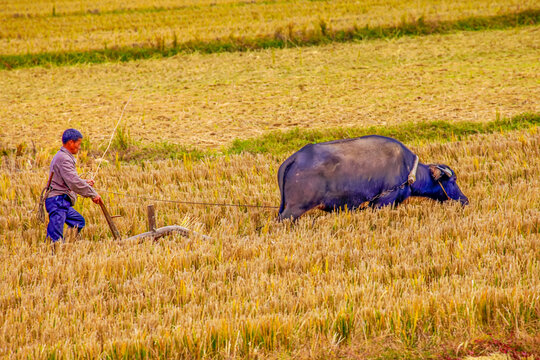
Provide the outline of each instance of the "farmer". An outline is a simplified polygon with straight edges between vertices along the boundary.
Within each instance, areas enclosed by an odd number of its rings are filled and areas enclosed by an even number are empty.
[[[77,130],[73,129],[67,129],[62,136],[62,141],[63,145],[53,158],[50,167],[51,181],[49,191],[44,204],[49,215],[49,222],[47,228],[47,237],[54,243],[63,238],[64,222],[71,228],[77,228],[77,234],[85,227],[85,219],[73,207],[76,201],[78,194],[84,197],[92,198],[92,201],[97,204],[103,203],[102,199],[93,188],[94,180],[83,180],[78,176],[75,165],[76,161],[73,155],[78,153],[80,149],[83,135]]]

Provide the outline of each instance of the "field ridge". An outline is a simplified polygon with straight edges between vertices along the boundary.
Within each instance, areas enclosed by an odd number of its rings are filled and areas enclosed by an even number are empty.
[[[525,129],[540,125],[540,113],[522,113],[509,118],[502,118],[498,116],[495,120],[483,123],[470,121],[455,122],[440,120],[428,122],[412,122],[389,126],[351,127],[345,128],[339,127],[320,130],[303,130],[295,129],[287,131],[277,131],[266,134],[261,137],[247,140],[235,140],[227,152],[238,153],[244,152],[253,153],[270,153],[276,155],[283,154],[299,148],[309,143],[323,142],[346,138],[354,138],[374,134],[396,138],[403,142],[426,141],[434,140],[440,142],[457,141],[469,136],[479,134],[489,134],[497,132],[505,132]]]
[[[147,46],[117,47],[83,51],[71,51],[32,53],[12,55],[0,55],[0,70],[8,70],[40,66],[61,66],[88,63],[123,62],[143,59],[171,57],[178,54],[198,52],[202,53],[239,52],[262,49],[321,45],[336,42],[346,42],[407,36],[419,36],[435,34],[444,34],[456,31],[475,31],[501,29],[524,26],[536,25],[540,23],[540,9],[527,9],[522,11],[491,16],[479,16],[469,17],[457,20],[442,21],[426,20],[423,16],[411,22],[404,21],[400,24],[388,26],[364,27],[355,26],[341,29],[332,29],[323,18],[314,30],[306,30],[296,29],[292,22],[287,28],[279,28],[275,30],[274,34],[254,37],[241,37],[231,36],[208,41],[202,40],[179,42],[175,35],[170,41],[164,38],[156,39],[154,44]]]
[[[441,143],[461,140],[474,135],[483,134],[502,133],[540,126],[540,113],[522,113],[509,118],[503,118],[498,116],[495,120],[483,123],[468,121],[454,122],[441,120],[421,123],[407,122],[392,126],[342,127],[309,130],[297,128],[285,131],[272,131],[262,136],[249,139],[237,139],[230,145],[219,150],[204,150],[168,142],[145,144],[129,137],[124,128],[119,130],[113,142],[111,156],[115,157],[117,152],[119,161],[136,162],[145,160],[174,159],[182,159],[190,161],[201,160],[208,157],[223,156],[245,153],[254,154],[270,154],[276,156],[284,156],[308,144],[376,134],[395,138],[405,143],[434,141]],[[0,154],[7,155],[11,153],[21,154],[30,150],[19,144],[18,149],[0,149]],[[95,148],[89,143],[83,146],[90,156],[100,156],[103,150]]]
[[[195,9],[208,8],[217,6],[236,7],[242,7],[246,6],[274,4],[279,2],[275,0],[273,1],[247,2],[245,1],[234,1],[227,3],[220,3],[219,5],[212,3],[176,5],[168,6],[131,7],[124,7],[116,9],[111,9],[101,10],[97,8],[75,11],[59,11],[54,4],[50,12],[44,13],[15,13],[3,16],[6,18],[40,18],[63,17],[99,16],[106,15],[153,13],[156,13],[189,9]],[[280,3],[287,3],[291,0],[281,0]]]

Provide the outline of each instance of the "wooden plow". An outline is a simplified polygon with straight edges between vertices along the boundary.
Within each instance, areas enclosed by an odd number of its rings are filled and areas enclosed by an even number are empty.
[[[156,223],[155,208],[153,204],[147,206],[148,228],[149,231],[124,239],[125,241],[146,238],[150,238],[155,241],[160,238],[171,234],[176,233],[188,238],[193,235],[200,236],[204,239],[209,240],[210,238],[205,235],[199,234],[179,225],[172,225],[156,228]],[[111,216],[103,203],[100,203],[100,206],[115,240],[122,240],[119,232],[114,223],[113,218],[118,216]]]

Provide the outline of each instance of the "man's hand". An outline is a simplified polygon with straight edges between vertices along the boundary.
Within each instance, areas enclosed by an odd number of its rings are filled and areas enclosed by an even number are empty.
[[[98,195],[96,197],[92,198],[92,201],[96,204],[103,204],[103,202],[102,198]]]
[[[90,180],[86,180],[87,184],[88,184],[93,187],[95,183],[93,179],[88,179]]]

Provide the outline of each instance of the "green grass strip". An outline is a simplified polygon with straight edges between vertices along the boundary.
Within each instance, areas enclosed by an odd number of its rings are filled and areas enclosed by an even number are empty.
[[[322,19],[315,30],[298,30],[292,25],[285,29],[277,29],[273,35],[262,36],[250,38],[244,37],[230,37],[207,41],[194,41],[179,43],[176,38],[172,39],[171,44],[167,45],[164,38],[146,47],[124,47],[83,51],[49,52],[30,54],[8,55],[0,55],[0,69],[11,69],[41,66],[57,66],[90,63],[121,62],[144,59],[169,57],[182,53],[198,52],[203,53],[236,52],[260,49],[293,47],[298,46],[312,46],[336,42],[346,42],[370,39],[392,38],[404,36],[414,36],[449,33],[455,31],[472,31],[501,29],[540,24],[540,9],[529,9],[519,12],[492,16],[470,17],[459,20],[447,21],[427,21],[422,17],[412,22],[404,22],[396,26],[362,27],[355,26],[348,29],[332,29]]]
[[[147,144],[143,144],[124,136],[123,141],[114,140],[111,153],[118,152],[120,160],[127,162],[153,161],[167,158],[172,159],[188,159],[192,161],[212,157],[245,153],[256,154],[271,154],[277,157],[285,157],[298,150],[306,144],[323,142],[346,138],[352,138],[375,134],[395,138],[407,144],[422,142],[434,142],[441,143],[461,140],[472,135],[528,129],[540,125],[540,113],[523,113],[510,118],[499,118],[493,121],[484,123],[466,121],[458,122],[439,121],[414,123],[410,122],[389,126],[351,127],[341,127],[319,130],[296,129],[285,131],[274,131],[260,137],[251,139],[237,139],[230,146],[217,151],[206,151],[166,142]],[[91,157],[101,156],[103,150],[88,148]]]
[[[497,119],[493,121],[484,123],[467,121],[459,122],[438,121],[428,122],[404,123],[392,126],[381,126],[336,128],[321,130],[304,130],[296,129],[289,131],[275,131],[256,139],[240,140],[235,140],[231,146],[226,152],[230,154],[238,154],[243,152],[252,153],[268,153],[278,156],[289,154],[299,149],[306,144],[323,142],[346,138],[352,138],[375,134],[395,138],[405,143],[433,141],[440,142],[457,141],[469,136],[477,134],[486,134],[526,129],[540,125],[540,113],[523,113],[510,118]]]
[[[249,139],[236,139],[231,145],[220,150],[202,150],[181,145],[167,142],[145,144],[133,139],[121,127],[117,132],[109,152],[113,161],[118,153],[118,159],[125,162],[136,162],[166,159],[179,159],[200,160],[204,158],[245,153],[256,154],[271,154],[278,157],[285,157],[298,150],[306,144],[330,141],[339,139],[359,137],[367,135],[380,135],[395,138],[407,144],[416,143],[434,142],[441,143],[461,140],[472,135],[523,130],[540,126],[540,113],[523,113],[509,118],[499,118],[490,122],[472,122],[468,121],[456,122],[441,121],[423,122],[408,122],[390,126],[350,127],[340,127],[318,130],[300,129],[296,128],[288,131],[274,131],[257,138]],[[31,151],[26,144],[21,144],[13,149],[0,149],[0,156],[20,156]],[[94,148],[87,137],[82,146],[83,150],[89,151],[89,157],[98,157],[102,155],[103,149]],[[51,155],[56,152],[58,148],[52,148]]]
[[[203,150],[167,142],[145,144],[133,139],[122,128],[117,132],[109,152],[113,161],[118,153],[118,159],[125,162],[135,162],[168,159],[181,159],[200,160],[204,158],[245,153],[256,154],[271,154],[278,157],[283,157],[291,154],[307,144],[325,142],[339,139],[359,137],[367,135],[380,135],[395,138],[406,144],[432,142],[441,143],[460,140],[473,135],[529,129],[540,126],[540,113],[523,113],[509,118],[498,118],[494,121],[481,123],[468,121],[456,122],[441,121],[423,122],[408,122],[390,126],[350,127],[340,127],[318,130],[300,129],[296,128],[288,131],[274,131],[257,138],[249,139],[236,139],[231,145],[220,150]],[[23,143],[12,149],[4,148],[0,150],[0,156],[20,156],[31,151],[27,145]],[[87,138],[83,143],[82,149],[89,151],[89,156],[97,157],[102,155],[103,149],[94,148]],[[58,149],[52,148],[51,154],[55,153]]]

